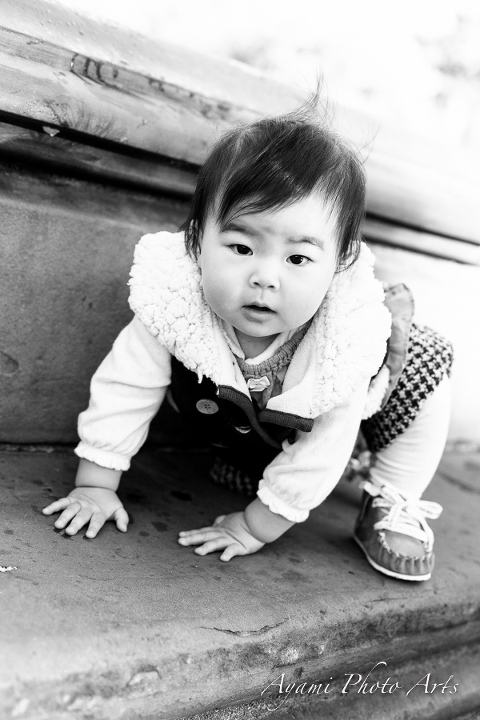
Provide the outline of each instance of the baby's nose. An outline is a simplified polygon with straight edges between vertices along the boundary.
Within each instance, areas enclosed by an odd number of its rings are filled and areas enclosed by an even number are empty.
[[[252,284],[257,287],[264,289],[270,288],[274,289],[278,287],[278,280],[271,276],[267,277],[266,275],[258,275],[252,279]]]
[[[279,279],[278,274],[275,270],[274,263],[270,262],[265,262],[258,265],[252,274],[250,280],[251,285],[255,287],[259,287],[263,289],[271,288],[276,289],[279,285]]]

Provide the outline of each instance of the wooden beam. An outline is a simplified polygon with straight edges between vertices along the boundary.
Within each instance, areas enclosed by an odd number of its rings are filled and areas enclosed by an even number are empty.
[[[480,266],[480,249],[479,245],[405,228],[373,218],[367,216],[363,228],[363,235],[368,243],[377,243],[450,260],[464,264]]]
[[[166,158],[193,166],[201,164],[214,139],[227,129],[265,115],[288,111],[300,102],[294,90],[238,63],[224,61],[137,36],[121,28],[111,29],[46,0],[2,0],[2,17],[0,21],[0,112],[7,118],[36,123],[39,129],[45,126],[60,130],[51,147],[65,135],[71,141],[76,135],[86,145],[89,136],[96,147],[104,141],[106,151],[116,144],[133,153],[159,155],[163,164]],[[374,215],[403,226],[480,244],[480,213],[478,172],[471,163],[461,161],[445,149],[407,134],[376,125],[372,119],[346,108],[338,108],[337,125],[361,150],[365,157],[368,180],[368,211]],[[148,183],[151,176],[145,167]]]
[[[226,105],[222,100],[201,96],[163,80],[146,76],[113,64],[87,57],[39,40],[32,45],[29,36],[0,28],[0,69],[2,96],[0,110],[13,115],[103,139],[153,153],[200,165],[217,132],[221,132],[236,124],[241,124],[255,119],[258,115],[245,108]]]
[[[443,174],[427,166],[418,165],[404,160],[401,156],[399,147],[399,153],[395,156],[372,153],[366,164],[368,181],[367,186],[367,209],[371,214],[413,229],[430,232],[434,235],[443,235],[480,244],[480,184],[475,184],[459,176]]]
[[[232,60],[227,61],[163,41],[158,42],[132,32],[126,27],[99,22],[67,7],[59,0],[1,0],[2,12],[0,18],[0,26],[30,37],[29,48],[34,49],[38,42],[66,49],[73,53],[159,80],[167,82],[206,98],[213,97],[222,102],[248,108],[262,115],[283,112],[297,105],[300,97],[299,92],[275,80],[249,65]]]
[[[49,126],[39,131],[0,122],[0,151],[3,157],[40,165],[44,168],[48,167],[72,176],[86,175],[90,178],[110,183],[120,183],[138,189],[190,197],[194,191],[196,175],[195,167],[187,168],[179,166],[175,161],[157,155],[144,153],[143,156],[121,153],[122,146],[118,146],[117,152],[93,145],[84,144],[64,137]]]

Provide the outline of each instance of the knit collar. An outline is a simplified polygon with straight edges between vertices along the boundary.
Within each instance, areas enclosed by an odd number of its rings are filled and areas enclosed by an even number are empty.
[[[219,318],[219,320],[224,336],[231,350],[236,357],[244,361],[248,365],[258,365],[275,354],[279,349],[295,335],[297,334],[300,328],[292,330],[284,331],[279,334],[275,338],[267,348],[255,357],[246,359],[244,352],[239,343],[235,330],[232,325]]]
[[[376,374],[383,361],[390,332],[390,315],[383,303],[384,295],[382,284],[373,277],[373,255],[363,242],[360,255],[352,267],[335,275],[329,290],[299,346],[286,373],[282,394],[270,400],[267,407],[284,412],[293,412],[304,417],[315,417],[344,402],[352,392]],[[203,298],[200,269],[185,249],[183,233],[161,232],[144,236],[136,247],[130,282],[130,307],[149,331],[188,369],[196,373],[200,381],[204,375],[218,385],[231,385],[248,394],[243,377],[236,370],[218,318]]]

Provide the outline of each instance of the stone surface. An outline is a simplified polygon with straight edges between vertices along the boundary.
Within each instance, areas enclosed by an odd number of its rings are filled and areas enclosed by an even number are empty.
[[[332,682],[333,698],[291,698],[276,717],[301,718],[444,719],[479,708],[478,663],[480,563],[478,557],[479,486],[461,484],[462,460],[447,457],[426,497],[440,501],[446,510],[433,526],[436,533],[437,567],[431,582],[411,584],[386,578],[370,568],[350,537],[360,498],[358,489],[345,482],[304,522],[258,554],[221,563],[216,555],[201,557],[177,544],[178,531],[210,523],[218,514],[243,508],[247,500],[205,480],[208,457],[205,453],[142,451],[122,483],[121,494],[132,520],[127,534],[119,533],[110,522],[93,542],[84,539],[82,533],[72,538],[53,530],[53,519],[42,515],[41,507],[70,489],[77,464],[71,449],[0,453],[1,515],[1,564],[18,568],[0,575],[0,600],[2,619],[0,717],[57,720],[76,718],[101,720],[170,719],[210,712],[211,718],[271,717],[262,690],[283,674],[285,682]],[[406,685],[394,695],[340,693],[349,673],[365,674],[380,661],[379,680],[391,675]],[[445,682],[451,673],[458,688],[456,693],[427,695],[422,687],[406,697],[406,686],[430,673],[430,682]]]
[[[2,220],[0,227],[0,337],[0,377],[2,385],[2,401],[0,409],[0,442],[74,442],[76,438],[76,421],[78,414],[88,404],[88,391],[91,375],[110,348],[119,331],[133,317],[128,305],[128,282],[134,247],[144,233],[164,229],[176,231],[186,215],[186,204],[180,201],[72,178],[32,172],[5,165],[2,169],[0,192],[0,208]]]

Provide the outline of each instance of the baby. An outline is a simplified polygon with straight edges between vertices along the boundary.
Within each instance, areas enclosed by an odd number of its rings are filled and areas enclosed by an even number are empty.
[[[86,536],[93,539],[107,520],[114,520],[119,530],[127,531],[128,515],[116,493],[122,473],[145,440],[150,422],[165,399],[182,414],[193,432],[209,441],[217,453],[211,477],[257,497],[241,512],[219,516],[210,527],[179,532],[179,544],[196,546],[198,556],[221,550],[221,561],[256,552],[308,517],[309,511],[323,502],[340,479],[351,456],[360,428],[374,458],[354,536],[372,567],[392,577],[416,581],[429,579],[434,564],[433,535],[426,521],[441,514],[439,504],[420,500],[436,469],[444,447],[449,419],[449,374],[452,358],[450,345],[437,334],[412,322],[413,304],[408,289],[402,285],[385,290],[373,273],[373,255],[361,240],[360,230],[365,208],[365,178],[362,164],[353,149],[319,121],[310,108],[292,114],[263,120],[234,130],[218,141],[201,170],[184,232],[146,235],[136,248],[130,283],[130,304],[135,317],[119,336],[92,379],[90,407],[79,416],[79,464],[75,489],[43,510],[46,515],[62,511],[54,526],[72,536],[86,525]]]

